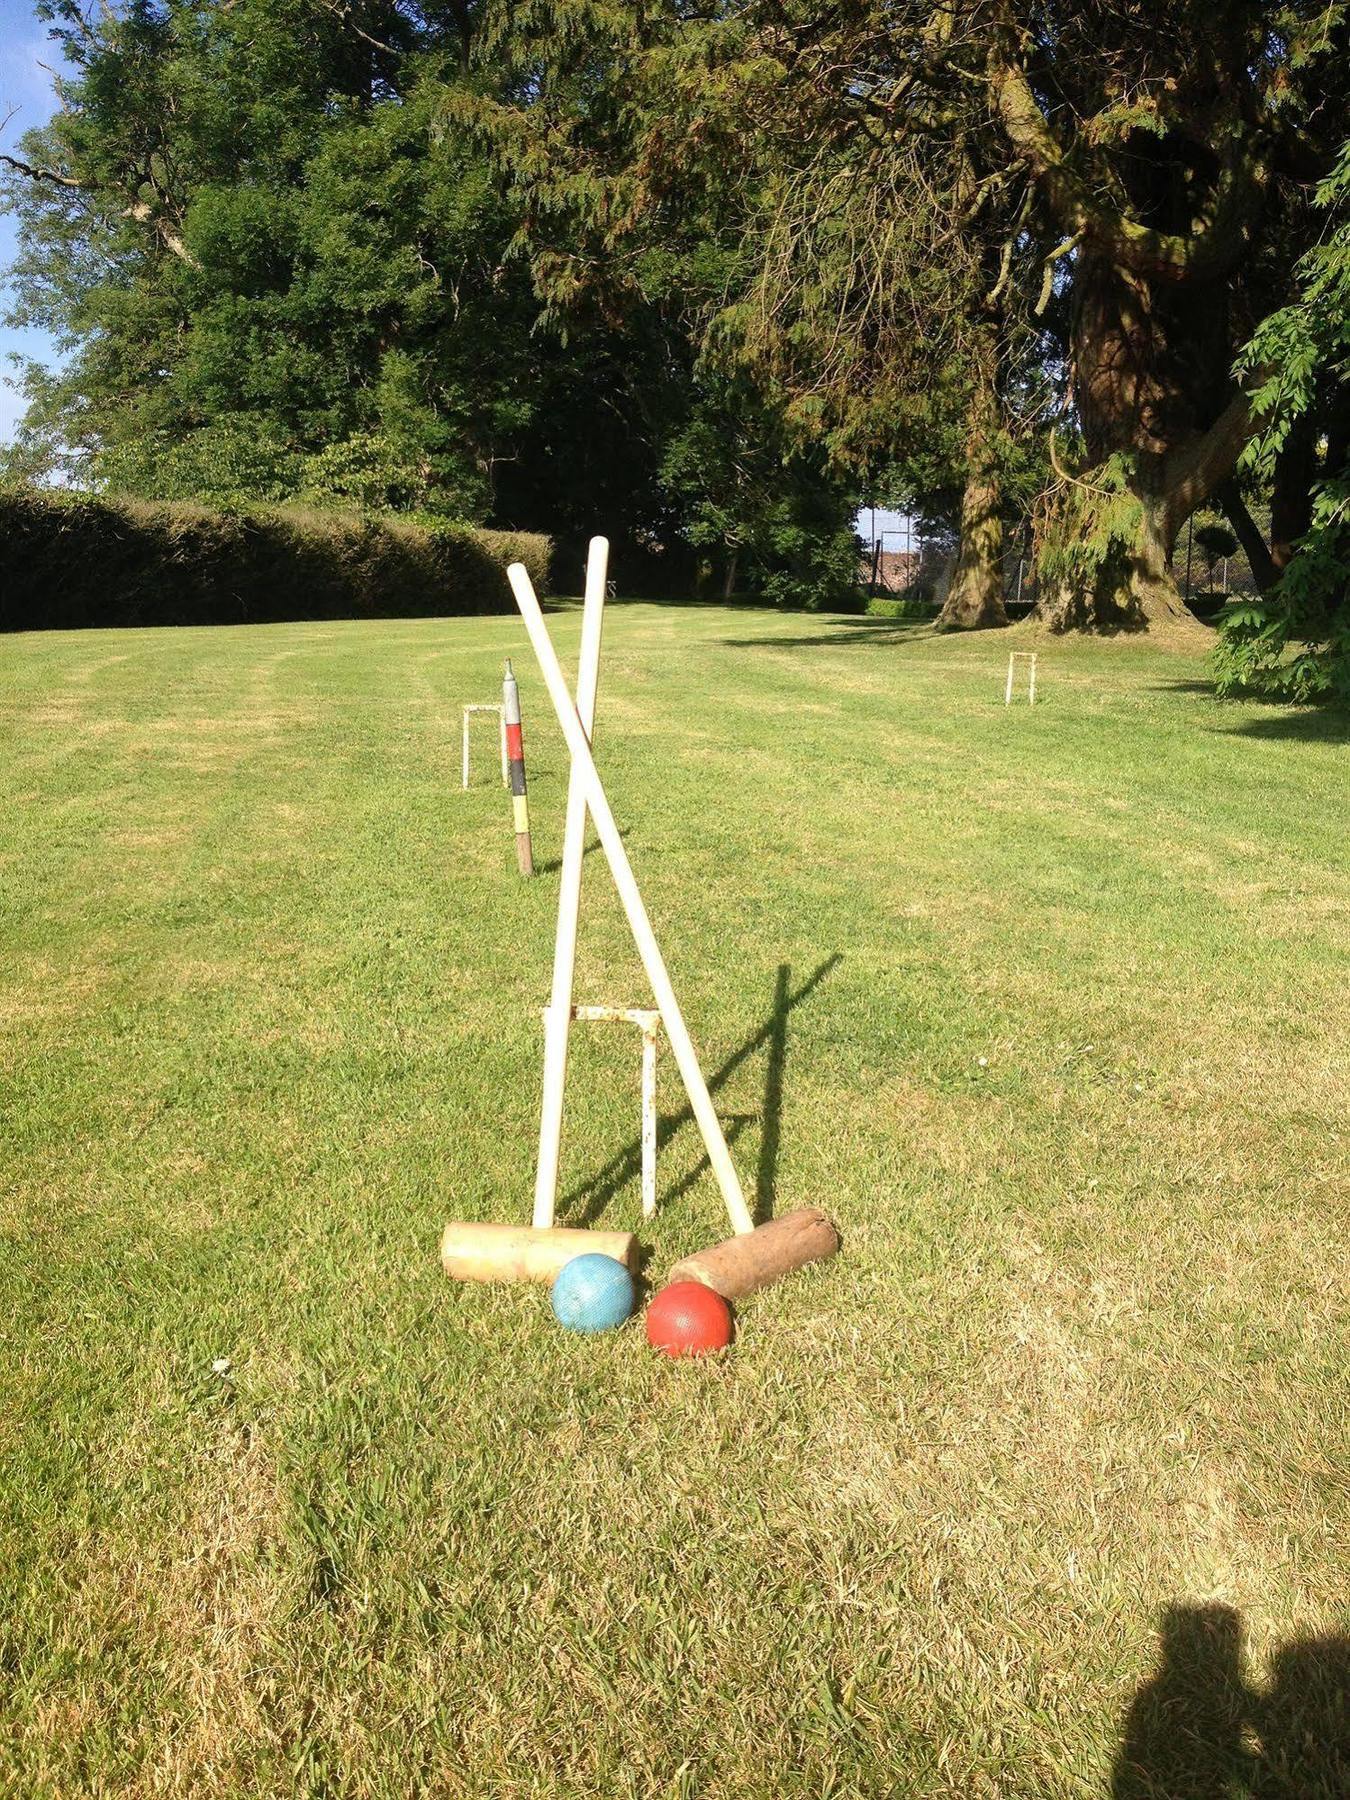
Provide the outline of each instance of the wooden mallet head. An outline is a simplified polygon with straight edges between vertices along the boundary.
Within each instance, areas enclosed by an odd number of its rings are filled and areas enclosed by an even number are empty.
[[[698,1281],[728,1300],[736,1300],[766,1286],[810,1262],[834,1256],[839,1247],[838,1233],[827,1215],[818,1207],[805,1207],[760,1225],[748,1234],[737,1235],[678,1262],[671,1269],[667,1281]]]
[[[614,1258],[636,1275],[639,1263],[639,1247],[632,1233],[617,1231],[522,1227],[494,1223],[450,1222],[444,1228],[441,1241],[441,1261],[446,1274],[452,1278],[477,1282],[522,1281],[550,1283],[566,1263],[585,1253],[600,1253]]]

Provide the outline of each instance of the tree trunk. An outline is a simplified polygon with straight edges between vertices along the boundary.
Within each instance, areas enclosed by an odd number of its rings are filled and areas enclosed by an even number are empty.
[[[1065,476],[1040,509],[1041,615],[1060,629],[1139,629],[1188,617],[1169,571],[1170,552],[1184,520],[1231,474],[1251,425],[1246,401],[1232,393],[1234,271],[1252,259],[1254,225],[1268,189],[1274,160],[1252,112],[1250,21],[1218,8],[1176,63],[1174,79],[1159,79],[1176,47],[1160,45],[1155,93],[1128,125],[1124,120],[1144,92],[1120,72],[1126,60],[1107,48],[1103,111],[1081,114],[1040,65],[1060,66],[1058,47],[1046,50],[1036,33],[1013,28],[1024,9],[1007,8],[991,36],[990,81],[1003,132],[1064,238],[1051,257],[1072,253],[1072,307],[1067,360],[1073,409],[1082,430],[1088,468]],[[1187,59],[1201,45],[1206,73],[1196,78]]]
[[[1055,465],[1059,480],[1038,520],[1038,616],[1052,629],[1096,632],[1143,631],[1159,625],[1201,631],[1172,577],[1170,565],[1178,534],[1188,518],[1229,480],[1250,429],[1250,405],[1244,393],[1231,394],[1201,430],[1193,423],[1195,403],[1185,390],[1177,344],[1193,335],[1182,327],[1178,302],[1151,294],[1147,283],[1113,269],[1084,276],[1073,332],[1080,416],[1095,466],[1076,476]]]
[[[728,549],[723,578],[722,597],[724,601],[730,601],[735,591],[735,584],[738,571],[739,547],[733,544]]]
[[[1280,575],[1266,542],[1243,500],[1235,478],[1231,478],[1217,490],[1216,497],[1248,561],[1254,579],[1262,595],[1271,593]]]
[[[949,589],[937,623],[939,630],[968,630],[1007,626],[1008,620],[1003,599],[1003,550],[1002,489],[997,460],[998,405],[991,383],[982,385],[972,400],[968,421],[967,477],[962,499],[958,556]]]
[[[1074,395],[1091,467],[1071,474],[1055,464],[1060,483],[1043,504],[1038,522],[1038,615],[1051,629],[1095,632],[1144,631],[1157,626],[1201,632],[1169,570],[1181,526],[1231,475],[1249,430],[1250,411],[1245,395],[1234,394],[1227,373],[1223,296],[1212,283],[1178,287],[1121,266],[1111,256],[1085,252],[1076,271],[1071,349]]]
[[[1147,630],[1155,625],[1196,625],[1171,574],[1170,563],[1176,537],[1167,493],[1140,471],[1121,479],[1116,469],[1101,469],[1084,477],[1043,525],[1040,544],[1037,616],[1054,631],[1114,632]],[[1094,485],[1094,477],[1115,486]]]

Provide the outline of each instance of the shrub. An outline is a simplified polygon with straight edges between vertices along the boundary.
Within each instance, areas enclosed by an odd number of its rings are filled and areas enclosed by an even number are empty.
[[[936,602],[923,596],[905,593],[898,596],[874,596],[868,600],[866,611],[869,617],[890,620],[930,620],[935,617],[939,609]]]
[[[472,540],[483,548],[503,570],[512,562],[520,562],[526,567],[537,593],[542,596],[549,592],[554,548],[553,539],[542,533],[500,530],[483,527],[466,527],[451,526],[442,521],[433,521],[427,526],[430,531],[452,538],[467,531]]]
[[[1220,641],[1213,656],[1217,690],[1222,696],[1248,691],[1304,703],[1350,700],[1350,448],[1342,432],[1330,430],[1321,477],[1313,490],[1310,524],[1270,595],[1232,600],[1219,617]],[[1264,481],[1273,479],[1277,461],[1298,421],[1324,431],[1326,397],[1340,390],[1350,358],[1350,142],[1343,146],[1333,172],[1316,191],[1316,203],[1327,209],[1329,230],[1295,267],[1301,289],[1294,302],[1265,318],[1239,360],[1237,372],[1255,380],[1251,403],[1257,431],[1244,450],[1240,468]]]
[[[226,512],[188,503],[142,503],[20,489],[0,492],[0,550],[7,575],[0,604],[0,630],[109,625],[252,623],[308,618],[387,617],[505,612],[512,606],[504,565],[513,559],[525,563],[538,589],[546,591],[551,542],[540,534],[490,532],[462,525],[293,507]]]

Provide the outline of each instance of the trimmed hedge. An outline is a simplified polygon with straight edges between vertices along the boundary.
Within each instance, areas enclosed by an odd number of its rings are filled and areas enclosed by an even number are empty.
[[[21,490],[0,492],[0,630],[172,624],[233,624],[304,619],[469,614],[510,611],[512,603],[504,569],[511,560],[525,563],[540,593],[546,590],[552,546],[547,536],[298,508],[222,512],[186,503],[147,503]]]
[[[868,600],[866,611],[868,617],[890,620],[930,620],[937,616],[940,609],[937,602],[924,598],[901,595],[897,596],[873,596]]]

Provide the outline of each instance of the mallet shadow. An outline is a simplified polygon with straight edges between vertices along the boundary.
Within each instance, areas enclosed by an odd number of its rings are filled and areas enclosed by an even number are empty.
[[[781,962],[776,973],[773,1006],[767,1019],[724,1062],[708,1080],[709,1091],[715,1095],[748,1058],[767,1046],[764,1099],[760,1114],[733,1114],[722,1120],[729,1147],[734,1145],[749,1124],[761,1122],[760,1149],[751,1208],[757,1225],[772,1217],[781,1139],[781,1115],[789,1013],[803,1002],[843,959],[837,951],[820,964],[795,992],[791,989],[791,965]],[[641,1168],[641,1136],[631,1139],[596,1175],[564,1196],[559,1207],[560,1223],[583,1228],[593,1224],[620,1190],[638,1181]],[[694,1120],[688,1101],[678,1111],[657,1116],[657,1157],[684,1125]],[[706,1153],[660,1197],[663,1206],[683,1196],[709,1166]]]
[[[557,857],[541,862],[536,862],[534,866],[536,876],[553,874],[561,871],[562,865],[561,858]],[[588,840],[583,850],[583,861],[602,849],[599,840],[593,837]],[[622,840],[628,836],[628,828],[621,828],[618,835]]]

